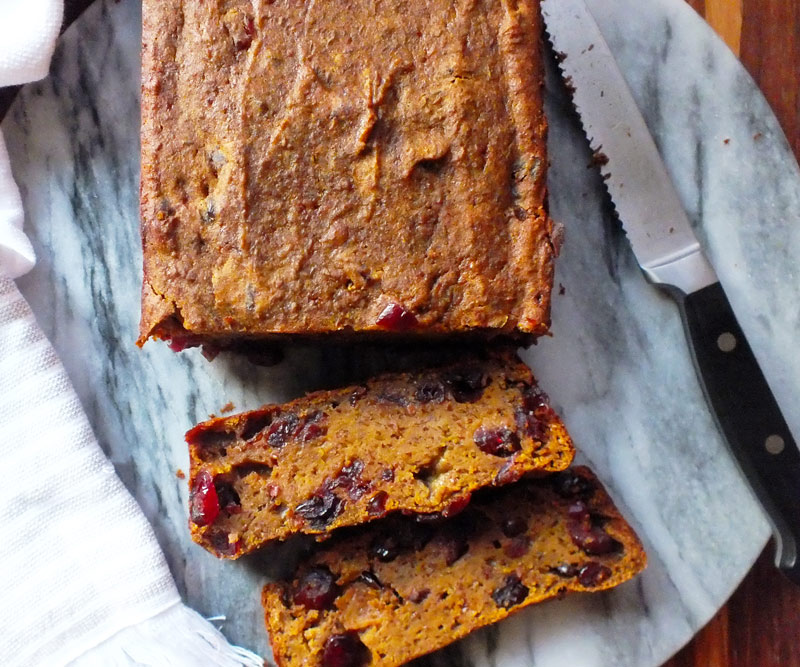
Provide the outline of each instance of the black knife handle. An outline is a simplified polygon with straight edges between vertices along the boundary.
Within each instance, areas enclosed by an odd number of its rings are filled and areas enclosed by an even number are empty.
[[[721,285],[714,283],[679,300],[695,363],[700,373],[704,391],[729,446],[772,522],[776,540],[776,564],[793,583],[800,584],[800,561],[797,556],[800,545],[800,453],[779,408],[736,318]]]

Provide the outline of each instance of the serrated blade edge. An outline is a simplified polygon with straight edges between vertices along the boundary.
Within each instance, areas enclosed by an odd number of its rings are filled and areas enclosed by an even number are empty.
[[[547,32],[560,61],[559,66],[567,84],[572,90],[573,100],[591,147],[595,152],[607,187],[640,266],[654,282],[672,285],[688,293],[717,281],[716,275],[704,255],[652,137],[623,76],[593,16],[583,0],[542,0],[542,11]]]

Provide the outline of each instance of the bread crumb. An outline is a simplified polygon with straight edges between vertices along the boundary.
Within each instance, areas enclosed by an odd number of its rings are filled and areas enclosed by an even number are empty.
[[[235,405],[231,402],[230,401],[224,405],[221,409],[220,411],[223,415],[224,414],[231,412],[235,409]]]
[[[722,142],[726,145],[728,145],[730,142],[730,138],[727,138]]]
[[[185,479],[185,474],[183,470],[182,469],[178,469],[176,472],[176,477],[179,479]]]

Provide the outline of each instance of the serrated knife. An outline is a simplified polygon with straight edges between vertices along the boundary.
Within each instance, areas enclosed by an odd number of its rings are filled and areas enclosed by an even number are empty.
[[[674,296],[680,308],[693,359],[710,406],[730,448],[772,523],[776,546],[775,564],[794,582],[800,584],[800,452],[742,330],[714,270],[700,246],[644,120],[598,26],[584,0],[542,0],[542,12],[549,37],[560,60],[559,66],[573,93],[573,101],[593,150],[605,156],[600,167],[610,194],[637,259],[648,280]]]

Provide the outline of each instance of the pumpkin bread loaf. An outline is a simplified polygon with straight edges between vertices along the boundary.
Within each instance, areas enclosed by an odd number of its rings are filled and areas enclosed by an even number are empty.
[[[369,525],[341,531],[298,567],[292,581],[267,584],[261,598],[275,659],[279,667],[350,667],[399,665],[451,643],[474,630],[497,621],[522,608],[566,593],[607,590],[633,577],[645,567],[646,558],[637,536],[618,512],[599,482],[586,467],[478,494],[459,516],[434,522],[421,522],[411,517],[393,517]]]
[[[295,0],[143,0],[143,46],[141,204],[144,273],[140,345],[149,338],[171,339],[174,349],[201,344],[222,347],[304,336],[438,336],[459,332],[527,338],[548,332],[554,249],[545,201],[546,130],[541,91],[543,77],[538,0],[381,0],[299,2]]]
[[[517,481],[524,473],[561,471],[570,465],[574,452],[569,436],[527,367],[512,352],[500,351],[437,367],[379,376],[361,385],[314,393],[281,406],[274,405],[238,415],[213,419],[194,427],[186,436],[190,451],[190,528],[194,540],[219,557],[235,558],[274,540],[281,540],[294,533],[323,534],[339,527],[370,521],[392,512],[449,515],[464,506],[475,489]]]

